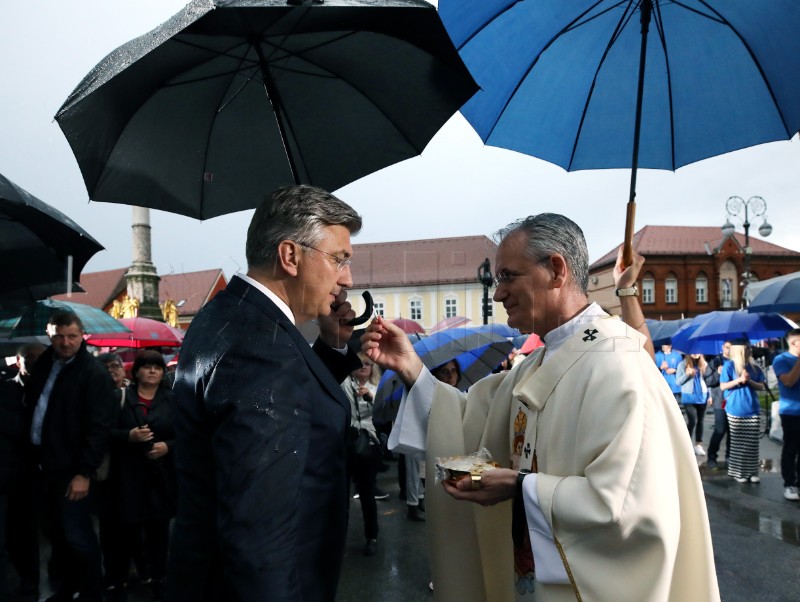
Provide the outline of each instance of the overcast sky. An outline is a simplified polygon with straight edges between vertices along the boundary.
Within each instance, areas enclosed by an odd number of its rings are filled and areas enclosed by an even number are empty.
[[[184,0],[2,0],[0,8],[0,173],[74,219],[106,248],[90,261],[85,272],[129,266],[131,256],[131,208],[122,205],[89,202],[77,163],[52,116],[85,74],[111,50],[161,23],[184,6]],[[420,157],[389,167],[337,191],[339,196],[363,214],[365,226],[353,243],[490,234],[519,217],[544,211],[563,212],[585,228],[592,262],[622,242],[629,181],[629,170],[567,172],[542,160],[486,146],[458,113],[441,130]],[[638,177],[636,230],[646,225],[721,226],[725,220],[725,200],[730,196],[762,196],[768,204],[767,217],[775,229],[767,241],[800,251],[800,229],[798,225],[798,174],[800,170],[800,141],[795,140],[767,144],[699,162],[674,172],[641,170]],[[152,210],[153,261],[161,274],[223,267],[228,275],[245,268],[244,237],[252,211],[202,221]],[[752,220],[756,237],[761,220]],[[743,220],[734,220],[740,232]]]

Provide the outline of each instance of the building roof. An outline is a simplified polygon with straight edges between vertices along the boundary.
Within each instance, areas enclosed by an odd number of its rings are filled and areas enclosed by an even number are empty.
[[[219,278],[226,282],[221,268],[201,271],[161,275],[159,285],[159,303],[169,299],[179,303],[185,301],[178,307],[179,315],[195,315],[208,300]],[[70,298],[65,294],[51,297],[58,300],[69,300],[104,309],[126,289],[127,285],[124,276],[128,268],[81,274],[80,284],[86,293],[73,293]]]
[[[355,244],[351,268],[354,288],[382,287],[469,282],[476,282],[478,269],[486,257],[494,260],[497,245],[485,236],[465,236],[461,237],[377,243]]]
[[[81,273],[80,284],[85,293],[74,293],[70,296],[66,294],[55,295],[51,298],[56,300],[71,301],[102,309],[109,305],[118,295],[120,291],[126,289],[126,282],[124,276],[129,268],[121,268],[105,271],[89,273]]]
[[[636,251],[645,257],[655,255],[708,255],[714,253],[726,239],[719,227],[709,226],[646,226],[634,234],[632,245]],[[754,255],[773,256],[800,257],[800,253],[759,239],[751,235],[749,241]],[[620,244],[591,265],[589,269],[592,270],[615,262]],[[733,235],[740,247],[744,248],[744,234],[737,232]]]

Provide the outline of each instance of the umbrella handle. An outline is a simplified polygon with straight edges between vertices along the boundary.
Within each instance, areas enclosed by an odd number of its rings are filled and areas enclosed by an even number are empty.
[[[366,304],[366,308],[363,314],[353,319],[346,324],[349,326],[358,326],[365,323],[372,317],[374,309],[374,303],[370,293],[367,291],[363,291],[362,296]]]
[[[635,211],[636,209],[635,202],[631,200],[627,204],[625,235],[623,247],[623,255],[622,259],[623,263],[623,269],[631,265],[633,257],[632,242],[634,230],[635,216]]]

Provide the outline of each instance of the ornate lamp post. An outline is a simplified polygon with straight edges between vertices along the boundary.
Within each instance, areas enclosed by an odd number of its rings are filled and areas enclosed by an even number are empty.
[[[489,289],[493,283],[493,277],[490,268],[490,262],[488,258],[486,258],[479,267],[478,270],[478,280],[483,286],[483,300],[482,309],[483,323],[484,325],[488,324],[489,311],[490,311]]]
[[[759,196],[750,197],[747,201],[738,196],[731,196],[726,202],[726,210],[729,217],[721,228],[723,233],[726,237],[734,235],[735,227],[729,218],[739,216],[744,209],[744,219],[743,223],[745,240],[744,253],[744,270],[741,283],[745,291],[752,279],[750,271],[750,257],[752,253],[749,243],[749,230],[750,226],[749,215],[751,211],[755,218],[764,215],[767,208],[765,200]],[[759,229],[759,234],[763,237],[767,237],[772,231],[772,227],[765,218]],[[742,301],[742,306],[746,308],[747,302],[743,294]]]

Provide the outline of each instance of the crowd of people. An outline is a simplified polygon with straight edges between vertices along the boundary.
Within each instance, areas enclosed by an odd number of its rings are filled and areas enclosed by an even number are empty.
[[[760,465],[759,442],[764,430],[762,426],[762,404],[759,393],[767,391],[767,399],[771,400],[765,369],[754,360],[750,341],[742,338],[723,342],[719,355],[707,358],[701,354],[681,354],[673,350],[670,344],[664,344],[655,357],[655,361],[678,404],[682,407],[690,436],[694,443],[695,454],[700,457],[707,456],[706,466],[714,471],[726,466],[727,475],[739,483],[760,484]],[[800,434],[797,423],[800,416],[800,329],[792,329],[786,335],[787,350],[779,354],[773,352],[774,344],[770,348],[766,368],[771,367],[777,380],[779,392],[779,417],[783,434],[781,458],[781,471],[784,484],[784,496],[787,500],[800,501],[798,489],[798,470],[800,466]],[[714,428],[707,451],[703,447],[703,420],[707,408],[714,411]],[[725,460],[720,463],[718,456],[722,442],[727,436]]]
[[[21,597],[32,600],[40,599],[40,532],[48,544],[47,577],[52,594],[46,600],[69,601],[78,592],[82,601],[124,600],[131,579],[149,586],[153,601],[163,600],[171,519],[175,514],[176,494],[173,458],[174,444],[174,397],[164,378],[168,370],[163,356],[158,350],[143,350],[136,356],[128,380],[120,356],[111,352],[94,356],[83,341],[84,327],[76,313],[58,311],[51,316],[47,325],[50,347],[35,343],[24,345],[17,352],[17,374],[0,385],[2,476],[0,483],[0,524],[9,526],[0,530],[0,600],[8,595],[5,582],[8,557],[19,575]]]
[[[350,237],[361,229],[361,216],[335,196],[312,186],[278,189],[255,210],[246,238],[247,273],[238,275],[197,315],[183,342],[173,386],[162,354],[151,349],[138,353],[127,381],[120,356],[110,353],[95,357],[87,350],[78,316],[57,311],[48,325],[51,346],[28,345],[19,349],[17,377],[2,384],[0,511],[11,526],[0,541],[32,595],[39,582],[38,527],[50,543],[49,577],[56,588],[51,600],[123,598],[132,578],[149,584],[154,601],[285,600],[328,601],[336,597],[353,487],[360,503],[367,557],[379,550],[376,476],[387,454],[402,454],[400,484],[411,521],[427,522],[432,579],[437,599],[467,601],[611,599],[658,600],[719,599],[708,519],[696,458],[707,454],[709,467],[718,467],[721,442],[727,435],[727,473],[741,483],[758,483],[759,393],[765,380],[745,341],[727,341],[718,357],[682,356],[667,345],[655,354],[634,286],[645,259],[636,254],[626,267],[620,254],[613,274],[623,320],[616,319],[587,299],[588,255],[582,230],[564,215],[541,214],[518,220],[499,232],[494,300],[503,304],[511,327],[541,335],[544,345],[461,391],[458,361],[425,367],[403,330],[376,315],[356,346],[352,345],[355,314],[345,293],[352,286]],[[800,332],[788,333],[788,351],[774,358],[784,430],[782,469],[787,499],[798,500],[798,463],[800,459]],[[500,466],[470,479],[436,482],[436,458],[471,454],[486,449]],[[380,369],[393,369],[404,386],[397,413],[388,425],[372,421]],[[707,451],[702,447],[705,409],[714,409],[714,431]],[[297,327],[314,320],[320,336],[310,347]]]

